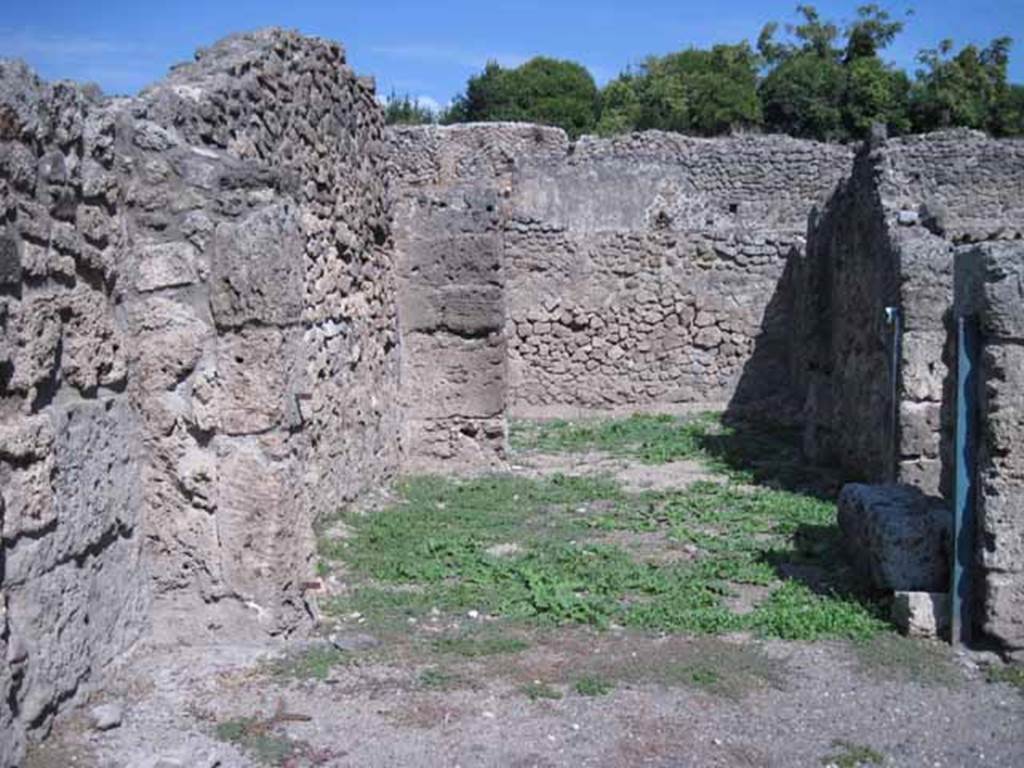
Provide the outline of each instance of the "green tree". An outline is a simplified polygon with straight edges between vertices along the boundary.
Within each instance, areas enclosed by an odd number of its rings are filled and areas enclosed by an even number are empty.
[[[469,79],[465,93],[457,98],[446,116],[446,122],[499,121],[515,121],[534,122],[561,127],[573,138],[596,128],[599,94],[591,74],[576,62],[537,57],[514,69],[505,69],[495,62],[489,62],[482,73]]]
[[[604,88],[599,132],[606,133],[634,130],[657,129],[705,135],[718,135],[735,129],[760,125],[760,106],[757,95],[758,58],[747,42],[734,45],[716,45],[710,50],[690,49],[659,57],[648,57],[638,74],[625,73]]]
[[[845,57],[847,62],[859,59],[877,57],[878,52],[888,47],[904,28],[904,23],[892,20],[890,14],[875,4],[867,4],[857,8],[857,18],[847,29],[847,39]]]
[[[639,76],[627,71],[608,83],[601,92],[600,115],[596,130],[599,135],[606,136],[625,133],[637,130],[640,122],[641,112],[641,101],[639,91]]]
[[[384,108],[386,125],[416,125],[437,123],[438,115],[429,107],[421,104],[418,100],[412,98],[407,94],[400,98],[393,90],[385,103]]]
[[[893,21],[889,13],[873,3],[859,7],[854,21],[840,33],[839,25],[822,19],[814,6],[802,5],[796,7],[803,23],[786,26],[790,41],[776,42],[777,23],[766,24],[758,40],[758,49],[769,68],[759,88],[765,124],[771,130],[802,137],[830,140],[845,140],[864,137],[876,121],[887,124],[891,133],[905,132],[910,125],[907,109],[909,81],[905,74],[885,64],[877,54],[891,43],[903,28],[902,22]]]
[[[911,113],[914,128],[922,132],[956,126],[986,130],[998,135],[1012,135],[1020,132],[1019,115],[1015,100],[1020,98],[1007,80],[1008,60],[1012,39],[1000,36],[983,49],[968,44],[953,56],[953,40],[943,40],[937,48],[922,50],[917,58],[921,64],[911,96]]]
[[[873,124],[880,123],[887,125],[889,132],[895,135],[908,132],[911,127],[908,102],[911,83],[905,72],[888,67],[874,56],[853,59],[846,66],[842,108],[842,116],[845,133],[852,137],[862,138],[868,134]]]
[[[994,132],[998,135],[1009,136],[1024,136],[1024,84],[1011,84],[1008,89],[1006,96],[996,116],[996,123],[993,128]]]
[[[802,52],[785,57],[762,81],[759,91],[766,127],[770,130],[798,137],[834,140],[845,138],[841,107],[841,96],[845,83],[844,68],[833,58],[821,58],[815,52]]]

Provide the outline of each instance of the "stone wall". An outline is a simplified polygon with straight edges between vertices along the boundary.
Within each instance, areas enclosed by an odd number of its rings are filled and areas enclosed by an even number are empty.
[[[118,295],[119,259],[124,250],[125,206],[104,180],[116,164],[113,124],[92,92],[69,84],[45,85],[18,62],[0,62],[0,503],[0,766],[17,764],[26,728],[46,729],[58,705],[85,689],[94,671],[109,664],[139,637],[145,626],[150,591],[141,558],[143,541],[141,441],[143,425],[127,391],[131,358],[128,324]]]
[[[870,477],[893,473],[929,492],[944,489],[951,385],[948,366],[953,254],[979,241],[1021,238],[1024,219],[1024,142],[996,142],[966,131],[874,144],[853,160],[849,149],[773,136],[704,140],[658,133],[570,143],[561,130],[510,124],[385,130],[371,83],[353,75],[338,44],[273,30],[227,38],[134,99],[104,99],[92,89],[40,82],[20,64],[0,62],[0,701],[0,765],[17,764],[25,736],[44,732],[60,705],[83,692],[145,632],[161,642],[297,631],[308,616],[302,582],[312,574],[313,522],[397,471],[433,468],[443,462],[490,468],[504,463],[505,416],[722,406],[784,418],[803,408],[809,453]],[[1015,367],[1010,365],[1019,337],[991,346],[986,497],[983,502],[990,632],[1015,644],[1019,637],[1019,530],[1005,499],[1017,495]],[[889,332],[881,316],[885,306],[901,307],[905,330],[899,361],[897,430],[887,433]],[[1003,252],[987,245],[980,262]]]
[[[272,632],[287,631],[306,615],[300,582],[312,575],[312,522],[390,476],[398,462],[398,348],[389,206],[383,169],[384,129],[371,84],[354,77],[337,43],[272,31],[225,39],[119,110],[129,114],[132,177],[127,193],[138,212],[130,266],[136,282],[125,303],[141,348],[138,400],[147,424],[147,516],[158,625],[188,634],[239,631],[251,621]]]
[[[503,412],[539,416],[620,409],[760,406],[782,416],[791,403],[786,357],[788,260],[803,251],[808,211],[826,198],[848,170],[852,155],[846,148],[776,137],[705,140],[655,132],[609,140],[586,138],[571,145],[562,131],[530,125],[480,125],[393,129],[391,136],[403,341],[403,388],[408,415],[406,448],[415,463],[435,458],[500,456]],[[468,400],[457,391],[468,385],[474,394]]]
[[[956,315],[976,316],[979,327],[978,416],[977,531],[980,605],[975,615],[984,632],[999,641],[1010,653],[1024,657],[1024,244],[1017,242],[985,243],[958,255],[956,265]]]
[[[787,262],[803,251],[808,212],[825,199],[848,170],[851,156],[845,148],[775,136],[707,140],[662,133],[648,133],[606,140],[584,139],[559,156],[525,156],[518,165],[506,238],[511,406],[516,413],[538,415],[575,411],[681,405],[778,405],[769,409],[782,415],[789,391],[785,361]]]
[[[486,468],[500,463],[504,459],[508,394],[508,346],[505,332],[506,292],[505,227],[516,159],[529,151],[562,153],[566,137],[561,131],[533,126],[496,124],[479,126],[397,128],[390,131],[389,158],[395,206],[396,261],[402,346],[402,398],[404,413],[404,464],[409,470],[427,469],[445,461]]]
[[[953,265],[955,253],[978,241],[1020,237],[1024,228],[1024,142],[992,140],[977,132],[959,130],[878,142],[861,149],[850,177],[810,226],[807,256],[794,262],[793,379],[804,393],[805,452],[815,461],[837,461],[854,478],[875,481],[900,480],[932,494],[948,494],[952,486],[949,452],[953,382],[950,372],[950,313],[953,297]],[[891,425],[893,328],[886,320],[885,307],[900,309],[902,330],[898,355],[896,429]]]
[[[25,732],[44,732],[58,706],[80,692],[147,630],[161,642],[293,631],[308,619],[302,581],[312,575],[312,521],[393,474],[398,464],[398,343],[388,196],[383,168],[383,121],[371,84],[354,76],[337,44],[274,30],[227,38],[134,99],[106,100],[89,90],[66,84],[45,85],[18,63],[0,63],[0,522],[2,526],[0,642],[0,765],[17,764]]]

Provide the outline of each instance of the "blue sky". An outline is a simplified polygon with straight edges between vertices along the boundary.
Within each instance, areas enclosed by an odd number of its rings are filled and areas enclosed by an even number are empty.
[[[766,20],[792,21],[797,0],[730,0],[726,2],[674,0],[570,0],[488,0],[441,2],[426,0],[370,1],[232,0],[225,2],[92,0],[79,2],[9,0],[0,18],[0,56],[23,57],[44,77],[95,81],[109,93],[132,93],[163,75],[173,63],[190,59],[194,50],[231,32],[276,24],[339,40],[347,46],[350,61],[360,73],[376,75],[380,94],[395,91],[445,104],[490,57],[512,66],[540,53],[585,63],[600,84],[648,54],[755,38]],[[916,51],[951,36],[959,43],[986,43],[999,34],[1019,38],[1011,59],[1011,80],[1024,83],[1024,0],[921,0],[881,4],[900,17],[912,7],[906,30],[885,57],[912,70]],[[825,17],[847,21],[858,2],[829,2],[815,3]]]

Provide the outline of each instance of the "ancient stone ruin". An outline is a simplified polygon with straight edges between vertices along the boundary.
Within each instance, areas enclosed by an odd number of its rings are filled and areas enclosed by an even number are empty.
[[[26,738],[42,736],[60,710],[101,684],[105,670],[143,638],[190,642],[305,631],[312,621],[304,589],[313,575],[313,521],[404,471],[435,467],[500,468],[505,458],[506,417],[711,408],[803,424],[807,458],[837,464],[854,480],[908,485],[847,493],[861,528],[878,505],[928,509],[925,563],[940,575],[928,583],[886,585],[894,590],[943,591],[952,467],[954,303],[981,317],[984,348],[978,544],[978,626],[1008,654],[1024,651],[1024,362],[1024,144],[964,131],[873,142],[859,150],[768,135],[709,140],[657,133],[570,142],[559,129],[507,124],[385,129],[371,81],[355,76],[337,43],[272,30],[226,38],[136,97],[107,99],[86,86],[43,83],[19,62],[0,62],[0,730],[0,765],[18,765]],[[899,309],[901,338],[885,320],[887,307]],[[892,541],[873,529],[860,538]]]

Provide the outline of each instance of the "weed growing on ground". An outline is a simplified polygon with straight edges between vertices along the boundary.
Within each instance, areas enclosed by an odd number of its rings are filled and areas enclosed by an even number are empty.
[[[680,678],[693,685],[699,687],[712,689],[720,682],[721,678],[718,672],[712,668],[700,665],[694,666],[685,666],[680,668],[676,673]]]
[[[399,484],[397,505],[373,514],[348,514],[341,519],[348,533],[343,546],[327,542],[320,551],[342,559],[356,587],[327,608],[338,615],[358,613],[373,626],[395,625],[431,614],[457,615],[469,611],[504,620],[548,624],[624,625],[647,630],[709,634],[746,630],[784,639],[813,640],[824,637],[868,639],[885,627],[879,606],[840,591],[844,583],[834,504],[808,495],[726,482],[699,482],[681,491],[629,494],[608,477],[556,475],[542,479],[499,475],[463,480],[429,476],[407,478]],[[605,422],[588,430],[544,427],[532,439],[561,445],[650,443],[665,455],[677,450],[663,447],[670,438],[681,445],[714,422],[710,416],[682,424],[672,417],[639,416],[620,422]],[[690,561],[641,562],[622,546],[598,541],[603,531],[657,532],[695,551]],[[735,584],[758,585],[768,596],[742,616],[728,608],[725,601]],[[787,578],[786,568],[814,574],[808,584]]]
[[[867,766],[880,766],[884,764],[884,756],[870,747],[842,740],[836,740],[832,742],[832,747],[838,751],[834,754],[821,759],[820,763],[828,768],[860,768]]]
[[[333,668],[351,663],[352,659],[351,655],[330,645],[325,644],[315,646],[289,654],[283,658],[274,660],[268,664],[268,671],[272,676],[302,680],[323,680],[328,678]]]
[[[236,718],[217,724],[215,731],[216,738],[235,745],[248,754],[257,762],[269,766],[280,766],[302,750],[304,745],[296,743],[284,736],[274,732],[271,724],[255,718]]]
[[[677,637],[654,640],[650,637],[612,643],[599,654],[589,655],[570,662],[567,679],[579,681],[591,680],[609,687],[620,685],[655,685],[668,688],[685,687],[735,700],[741,699],[752,691],[767,688],[782,688],[788,673],[786,664],[778,659],[767,656],[759,645],[704,636],[687,638]]]
[[[614,456],[631,458],[649,464],[659,464],[686,459],[699,460],[710,469],[739,482],[799,490],[821,496],[825,487],[831,493],[834,479],[817,467],[809,467],[800,458],[798,429],[789,426],[753,421],[724,424],[721,414],[707,412],[678,417],[664,414],[637,414],[625,419],[600,419],[532,421],[520,420],[510,422],[510,445],[514,450],[547,453],[573,453],[597,451]]]
[[[510,425],[510,444],[514,450],[532,450],[551,453],[601,451],[614,455],[635,457],[646,463],[655,464],[690,458],[710,458],[701,445],[704,435],[721,428],[718,416],[709,412],[682,418],[661,414],[636,414],[625,419],[584,420],[575,422],[560,420],[538,422],[530,421],[513,421]]]
[[[604,678],[591,675],[579,678],[576,682],[574,686],[577,693],[583,696],[593,697],[606,695],[612,692],[615,687],[614,683]]]
[[[875,636],[888,626],[881,615],[881,609],[876,606],[865,607],[862,603],[833,594],[824,595],[816,594],[807,586],[795,581],[786,581],[767,598],[750,616],[750,625],[764,635],[789,640],[814,640],[830,637],[840,637],[857,640],[864,640]]]
[[[986,680],[991,683],[1003,683],[1016,687],[1021,694],[1024,695],[1024,664],[1011,664],[1003,666],[994,665],[987,668],[986,673]]]
[[[520,691],[532,701],[543,700],[558,700],[563,698],[563,694],[558,690],[550,685],[539,681],[534,681],[521,687]]]
[[[489,637],[461,636],[440,638],[434,641],[433,648],[437,653],[458,655],[468,658],[477,658],[489,656],[519,653],[529,648],[529,643],[518,637],[495,636]]]
[[[458,688],[465,687],[466,682],[463,678],[447,669],[440,667],[431,667],[421,672],[418,679],[420,685],[425,688],[434,690],[445,691],[453,690]]]

